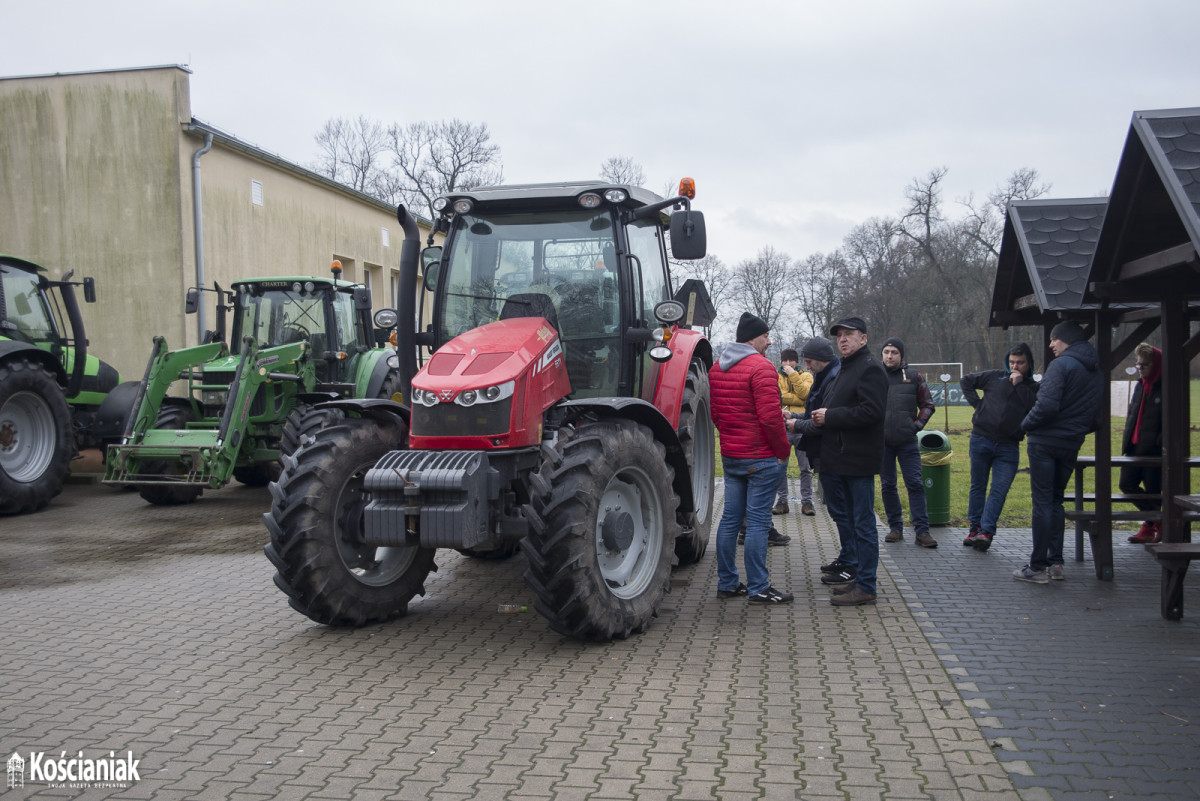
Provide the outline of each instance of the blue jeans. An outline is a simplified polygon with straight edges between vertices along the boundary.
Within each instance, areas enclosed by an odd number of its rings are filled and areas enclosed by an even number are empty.
[[[740,583],[736,560],[737,537],[744,518],[746,522],[746,534],[743,554],[747,578],[746,584],[751,595],[766,591],[770,586],[769,573],[766,566],[767,538],[771,523],[771,507],[781,471],[785,469],[775,458],[759,459],[737,459],[722,456],[724,472],[724,511],[718,527],[716,544],[719,590],[734,590]]]
[[[971,527],[980,527],[984,532],[994,535],[1008,493],[1019,467],[1019,448],[1015,442],[998,443],[981,436],[972,434],[969,439],[970,485],[968,504],[968,516]],[[989,473],[992,485],[989,490]]]
[[[831,516],[838,528],[843,552],[839,558],[857,571],[857,586],[867,592],[875,595],[878,558],[878,536],[873,505],[874,491],[874,476],[846,476],[820,472],[819,476],[825,493],[825,501]]]
[[[797,445],[794,449],[800,473],[801,487],[800,501],[812,503],[812,470],[808,460],[807,453]],[[776,503],[786,504],[788,500],[787,465],[785,464],[781,472],[776,498]]]
[[[922,477],[920,453],[917,443],[913,442],[894,447],[885,447],[880,479],[882,500],[890,529],[903,531],[903,512],[897,488],[896,465],[898,461],[906,488],[909,502],[909,509],[913,527],[917,534],[929,533],[929,526],[926,499]]]
[[[1033,570],[1043,570],[1053,564],[1062,565],[1065,520],[1064,499],[1065,491],[1074,469],[1079,448],[1049,446],[1030,442],[1027,446],[1030,472],[1032,515],[1032,533],[1033,547],[1029,565]]]

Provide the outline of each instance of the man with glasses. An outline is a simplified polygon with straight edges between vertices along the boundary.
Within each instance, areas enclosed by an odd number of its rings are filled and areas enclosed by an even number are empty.
[[[1139,380],[1132,396],[1127,414],[1122,445],[1122,454],[1128,456],[1162,456],[1162,354],[1160,349],[1143,342],[1135,350]],[[1161,465],[1150,466],[1122,465],[1118,483],[1121,494],[1161,494]],[[1137,544],[1155,543],[1161,541],[1161,521],[1146,520],[1136,534],[1128,538],[1129,542]],[[1161,510],[1161,500],[1139,499],[1132,502],[1142,512]]]

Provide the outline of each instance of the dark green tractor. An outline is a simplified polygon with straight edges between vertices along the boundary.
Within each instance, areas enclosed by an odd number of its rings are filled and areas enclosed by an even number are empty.
[[[87,340],[77,301],[70,271],[59,281],[48,280],[42,267],[23,259],[0,255],[0,516],[37,511],[61,492],[70,464],[81,449],[101,447],[121,436],[136,384],[122,384],[116,369],[87,353]],[[81,281],[86,302],[95,302],[94,279]]]
[[[343,398],[391,398],[399,389],[398,362],[392,349],[383,345],[383,333],[372,328],[369,289],[340,279],[341,269],[335,262],[334,278],[280,277],[245,279],[233,283],[229,292],[215,286],[218,325],[199,346],[171,351],[162,337],[156,337],[146,374],[138,389],[135,410],[120,443],[109,448],[105,483],[137,486],[144,499],[159,506],[193,502],[205,488],[223,488],[232,478],[251,486],[264,486],[279,475],[279,454],[293,452],[305,437],[343,417],[340,410],[313,408],[321,402]],[[188,292],[188,312],[198,309],[200,292],[196,288]],[[233,313],[228,345],[225,341],[226,319]],[[177,394],[167,394],[174,384]]]

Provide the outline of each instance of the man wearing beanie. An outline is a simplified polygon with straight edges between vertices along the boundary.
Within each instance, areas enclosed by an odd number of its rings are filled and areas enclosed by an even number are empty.
[[[791,602],[794,595],[772,588],[766,563],[772,501],[790,451],[783,420],[775,368],[764,354],[771,343],[767,322],[747,312],[742,315],[736,330],[737,343],[727,347],[709,374],[712,418],[719,432],[724,475],[725,505],[717,533],[718,598],[748,597],[749,602],[770,604]],[[747,525],[744,553],[746,584],[740,583],[736,559],[737,535],[744,518]]]
[[[803,415],[813,382],[813,373],[798,369],[800,356],[795,349],[787,348],[782,350],[780,358],[781,365],[777,378],[784,414],[785,421],[795,416]],[[815,514],[812,502],[812,471],[805,452],[799,445],[799,435],[791,434],[788,439],[795,448],[801,483],[801,513],[810,516]],[[772,509],[772,514],[785,514],[789,512],[788,497],[787,468],[786,463],[777,492],[775,505]]]
[[[1030,475],[1032,511],[1032,553],[1028,564],[1014,571],[1014,580],[1040,584],[1063,579],[1064,495],[1080,449],[1087,434],[1099,430],[1103,423],[1107,376],[1099,368],[1099,356],[1078,323],[1068,320],[1057,324],[1051,331],[1049,346],[1054,355],[1042,379],[1035,404],[1022,421],[1021,430],[1026,436]]]
[[[888,389],[887,373],[867,347],[866,325],[860,317],[845,317],[830,328],[842,358],[840,372],[828,386],[822,399],[822,407],[813,409],[812,420],[822,433],[819,473],[827,506],[847,547],[842,560],[845,566],[824,576],[821,582],[836,586],[831,602],[834,606],[852,606],[875,603],[878,542],[873,502],[875,476],[880,472],[884,447],[884,411]]]
[[[908,497],[910,515],[916,536],[915,543],[924,548],[937,548],[938,542],[930,535],[925,491],[921,473],[921,460],[916,434],[922,430],[936,408],[923,376],[906,365],[903,341],[895,337],[886,339],[881,352],[883,365],[888,373],[889,386],[885,416],[885,447],[880,480],[881,494],[890,530],[884,540],[889,543],[903,540],[903,511],[898,494],[896,465],[898,461]]]

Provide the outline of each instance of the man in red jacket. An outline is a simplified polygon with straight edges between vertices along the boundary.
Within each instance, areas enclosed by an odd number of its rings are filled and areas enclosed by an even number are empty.
[[[766,561],[772,504],[778,480],[790,454],[774,366],[764,355],[771,342],[766,322],[748,312],[742,315],[736,331],[736,344],[728,346],[710,373],[711,415],[720,435],[725,491],[724,512],[717,531],[718,598],[729,598],[748,595],[750,603],[790,603],[794,596],[771,587]],[[744,517],[747,524],[744,555],[747,583],[740,583],[736,559],[737,535]]]

